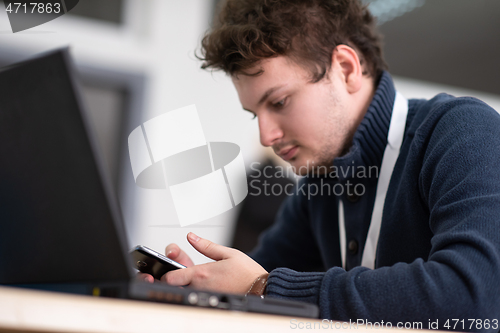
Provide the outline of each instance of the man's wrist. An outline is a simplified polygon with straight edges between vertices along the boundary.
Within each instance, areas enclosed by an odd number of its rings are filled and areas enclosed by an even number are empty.
[[[245,296],[252,295],[254,295],[259,296],[263,298],[265,293],[265,291],[267,284],[269,273],[266,273],[261,275],[253,282]]]

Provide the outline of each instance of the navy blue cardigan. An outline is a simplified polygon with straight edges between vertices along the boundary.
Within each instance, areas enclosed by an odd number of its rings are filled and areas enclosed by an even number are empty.
[[[374,271],[360,266],[374,202],[377,182],[376,168],[380,167],[385,146],[395,94],[391,77],[386,71],[380,79],[375,96],[354,136],[351,151],[333,161],[336,172],[323,177],[310,177],[302,179],[293,195],[285,200],[274,225],[261,236],[258,246],[250,255],[270,273],[267,289],[267,296],[311,302],[319,305],[321,318],[349,321],[360,319],[376,322],[423,322],[423,328],[429,328],[427,323],[439,320],[439,328],[443,329],[448,319],[489,319],[493,332],[500,329],[500,222],[500,115],[485,103],[473,98],[456,98],[442,93],[430,100],[410,100],[408,115],[402,147],[393,172],[385,202]],[[339,196],[344,203],[346,236],[346,270],[342,269],[338,222],[338,208]],[[359,196],[346,194],[348,181],[357,188]],[[470,322],[466,325],[459,324],[455,329],[468,331]],[[478,326],[470,329],[477,332],[485,328]],[[322,186],[323,194],[313,195]]]

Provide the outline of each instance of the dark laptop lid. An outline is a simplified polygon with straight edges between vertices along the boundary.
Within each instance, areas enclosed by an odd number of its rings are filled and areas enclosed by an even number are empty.
[[[0,284],[25,284],[129,280],[133,271],[128,261],[126,238],[117,203],[104,176],[100,161],[96,161],[94,137],[81,107],[71,70],[72,66],[67,50],[58,50],[28,61],[0,70]]]

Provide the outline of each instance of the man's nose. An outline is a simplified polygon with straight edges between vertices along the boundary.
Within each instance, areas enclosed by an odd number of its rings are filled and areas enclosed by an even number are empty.
[[[279,140],[283,137],[283,132],[278,123],[274,120],[268,115],[261,115],[257,118],[259,119],[259,123],[260,141],[262,145],[267,147],[275,144]]]

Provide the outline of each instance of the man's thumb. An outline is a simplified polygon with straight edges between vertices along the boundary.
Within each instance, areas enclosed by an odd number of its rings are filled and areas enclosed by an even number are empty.
[[[212,242],[208,240],[201,238],[193,233],[191,232],[187,234],[187,238],[190,243],[197,251],[210,258],[214,260],[220,260],[228,258],[227,252],[228,248]]]

